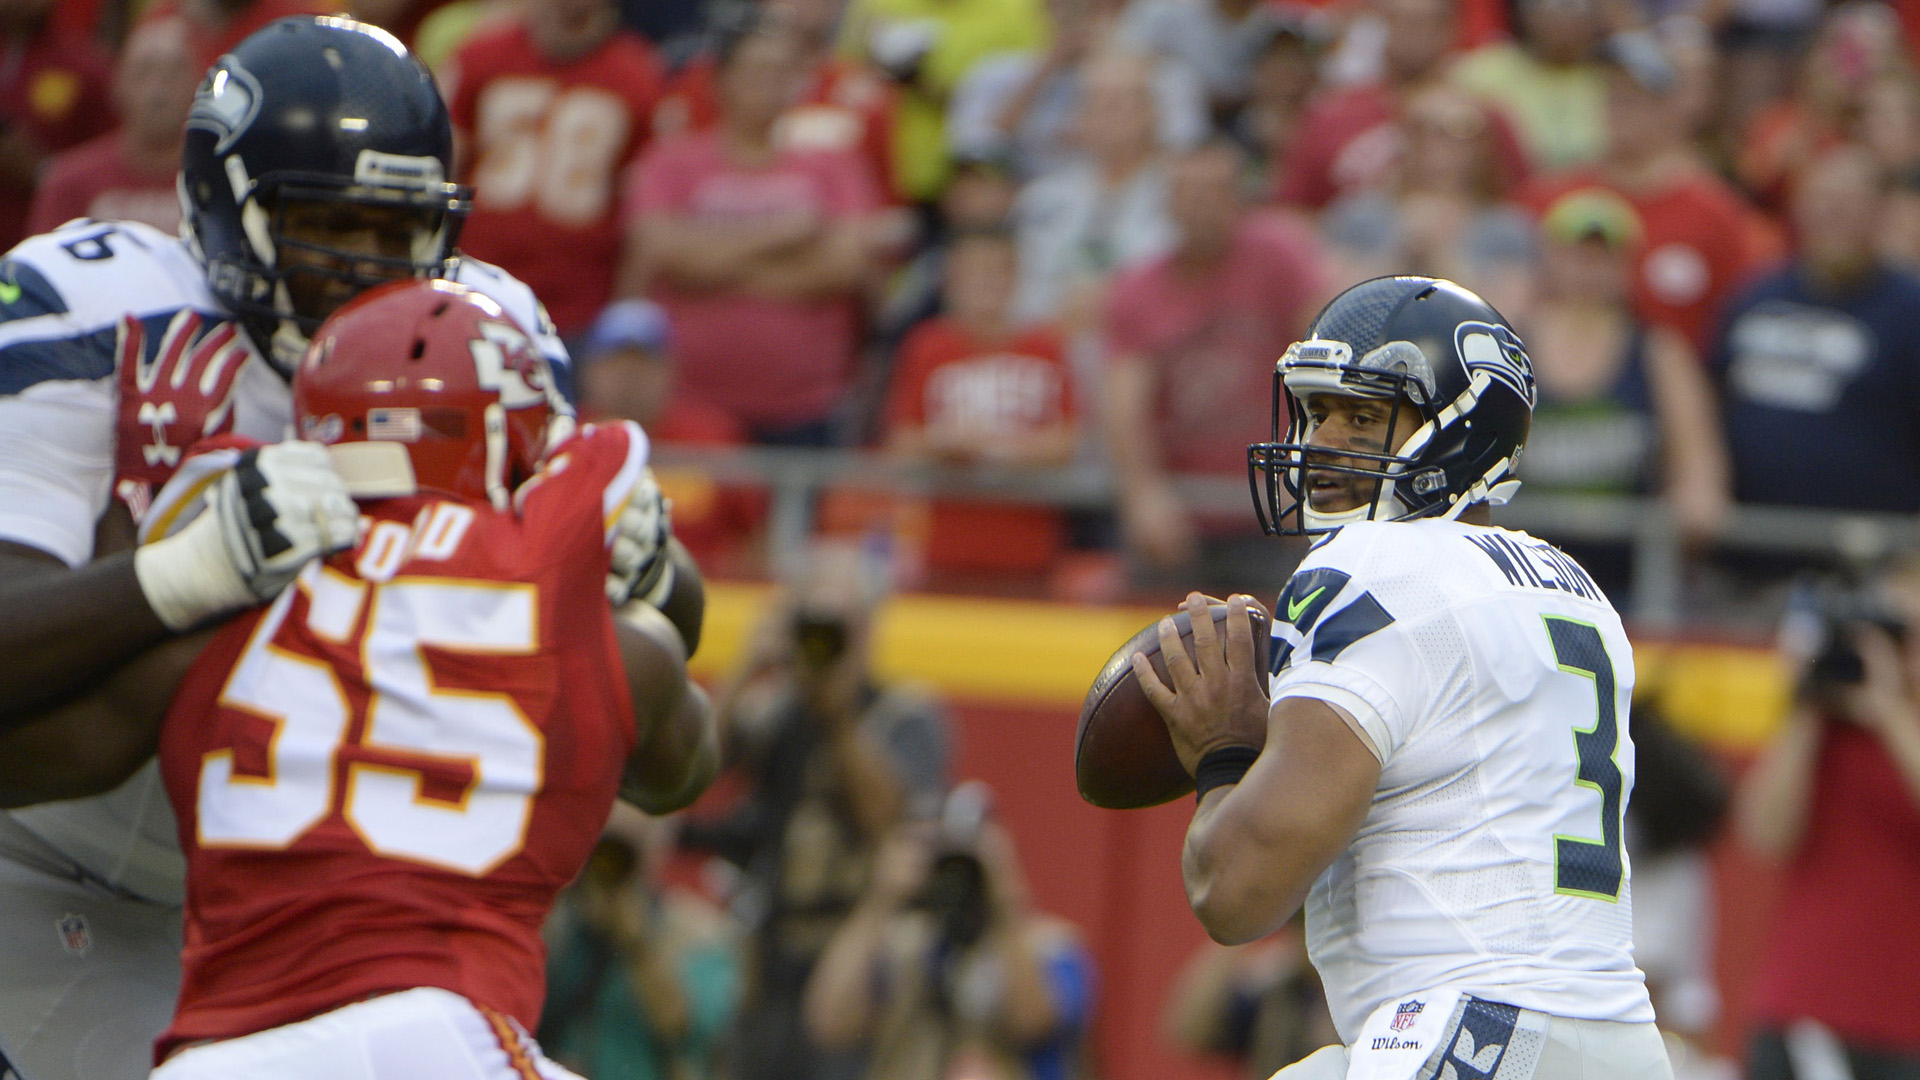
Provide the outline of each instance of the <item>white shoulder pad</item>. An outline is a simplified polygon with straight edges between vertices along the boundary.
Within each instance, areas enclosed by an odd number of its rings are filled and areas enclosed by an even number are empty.
[[[570,373],[570,358],[542,304],[538,300],[530,287],[500,267],[462,255],[455,263],[451,279],[493,299],[518,323],[531,334],[537,346],[554,366]]]
[[[141,223],[77,220],[18,244],[0,263],[0,311],[0,347],[19,341],[111,330],[126,313],[140,316],[191,308],[226,317],[206,284],[204,271],[181,240]]]

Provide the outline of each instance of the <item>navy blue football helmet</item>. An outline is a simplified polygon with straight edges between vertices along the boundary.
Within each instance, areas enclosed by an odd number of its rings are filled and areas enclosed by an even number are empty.
[[[451,182],[452,140],[449,114],[428,71],[398,40],[377,27],[337,16],[280,19],[249,36],[213,66],[197,93],[187,124],[180,181],[186,237],[204,265],[212,291],[241,321],[263,353],[284,372],[291,371],[314,328],[343,295],[400,277],[445,277],[470,200],[468,190]],[[286,217],[297,208],[310,214],[317,203],[380,221],[383,235],[405,234],[379,255],[351,252],[286,236]],[[313,291],[313,280],[289,288],[303,275],[332,280],[333,306],[298,300]]]
[[[1472,504],[1504,504],[1519,488],[1513,473],[1529,431],[1536,393],[1531,360],[1506,320],[1479,296],[1451,282],[1427,277],[1393,276],[1361,282],[1336,297],[1316,317],[1305,340],[1292,344],[1275,366],[1272,440],[1249,446],[1249,479],[1262,528],[1271,535],[1323,534],[1358,520],[1400,520],[1425,517],[1455,518]],[[1409,402],[1421,422],[1395,453],[1391,421],[1383,454],[1310,447],[1314,427],[1306,403],[1316,393]],[[1338,513],[1313,509],[1304,477],[1309,468],[1379,480],[1371,501]]]

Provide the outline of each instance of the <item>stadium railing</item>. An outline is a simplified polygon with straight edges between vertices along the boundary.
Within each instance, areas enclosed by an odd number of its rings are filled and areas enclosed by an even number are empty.
[[[882,492],[922,497],[959,496],[1078,510],[1110,508],[1114,502],[1113,481],[1105,468],[1088,462],[1048,470],[1002,466],[938,467],[910,464],[868,451],[749,447],[703,447],[663,444],[655,448],[655,460],[662,465],[696,470],[718,484],[764,486],[770,491],[769,550],[779,555],[800,551],[812,530],[817,495],[827,489]],[[1665,504],[1659,499],[1530,491],[1495,514],[1498,524],[1527,530],[1546,539],[1627,544],[1632,550],[1630,617],[1649,630],[1679,626],[1686,544]],[[1825,559],[1864,564],[1892,553],[1920,548],[1920,519],[1910,515],[1751,505],[1737,506],[1714,545],[1717,550]],[[1213,475],[1185,475],[1176,485],[1195,510],[1221,513],[1252,512],[1245,480]]]

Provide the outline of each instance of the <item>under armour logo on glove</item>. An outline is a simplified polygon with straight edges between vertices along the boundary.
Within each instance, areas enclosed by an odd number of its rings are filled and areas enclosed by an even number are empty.
[[[179,465],[185,448],[205,438],[232,430],[234,386],[251,353],[245,338],[233,323],[207,320],[192,310],[181,310],[169,318],[125,316],[118,328],[116,351],[119,410],[116,425],[116,495],[127,504],[137,522],[145,515],[154,492],[164,485]]]

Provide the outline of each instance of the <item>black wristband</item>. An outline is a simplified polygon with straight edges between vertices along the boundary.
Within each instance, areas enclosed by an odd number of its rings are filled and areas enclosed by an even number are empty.
[[[1196,798],[1203,801],[1209,791],[1220,786],[1239,783],[1261,754],[1261,749],[1243,745],[1231,745],[1208,751],[1197,764],[1195,774]]]

